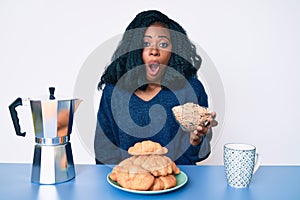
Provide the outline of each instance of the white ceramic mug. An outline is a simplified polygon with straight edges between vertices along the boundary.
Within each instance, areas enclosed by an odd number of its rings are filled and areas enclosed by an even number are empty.
[[[256,147],[252,145],[248,144],[238,143],[229,143],[224,145],[224,163],[226,176],[228,184],[233,187],[239,188],[243,188],[248,186],[251,180],[252,176],[256,171],[259,167],[260,164],[259,157],[258,153],[256,153]]]

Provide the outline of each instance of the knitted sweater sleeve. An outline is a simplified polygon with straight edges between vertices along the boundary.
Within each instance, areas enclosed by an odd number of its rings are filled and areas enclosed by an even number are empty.
[[[113,164],[117,163],[120,159],[121,154],[117,144],[118,144],[117,138],[114,134],[114,127],[115,122],[114,122],[110,108],[111,108],[111,97],[113,89],[112,85],[106,85],[103,90],[97,115],[97,121],[95,134],[94,145],[95,156],[97,164]]]

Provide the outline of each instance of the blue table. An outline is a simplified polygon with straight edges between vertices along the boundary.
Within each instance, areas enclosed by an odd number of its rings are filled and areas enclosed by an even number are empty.
[[[42,185],[31,183],[30,177],[31,175],[31,164],[12,164],[2,163],[0,166],[0,199],[7,200],[20,199],[24,200],[41,199],[70,199],[68,200],[76,199],[81,200],[106,199],[104,200],[115,199],[119,200],[128,199],[180,199],[221,200],[225,199],[232,200],[238,199],[247,200],[277,200],[300,200],[300,166],[261,166],[255,174],[249,187],[244,189],[239,189],[233,188],[227,185],[223,166],[178,166],[188,175],[188,182],[182,187],[169,193],[150,195],[135,194],[119,190],[111,186],[106,180],[106,176],[111,170],[111,166],[93,165],[76,165],[76,178],[70,181],[64,183],[53,185]]]

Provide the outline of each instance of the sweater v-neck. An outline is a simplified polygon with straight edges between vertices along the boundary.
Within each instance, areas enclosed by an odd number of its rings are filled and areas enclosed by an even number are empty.
[[[135,94],[137,93],[133,93],[133,96],[139,101],[143,103],[152,103],[154,101],[160,96],[164,89],[162,87],[159,92],[150,99],[149,100],[145,100],[141,98],[137,95]]]

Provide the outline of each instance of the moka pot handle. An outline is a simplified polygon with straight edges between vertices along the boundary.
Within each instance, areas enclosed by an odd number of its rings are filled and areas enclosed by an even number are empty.
[[[16,133],[19,136],[23,136],[23,138],[26,134],[26,132],[23,132],[22,134],[19,121],[18,114],[16,110],[16,107],[21,106],[23,105],[22,100],[19,96],[16,100],[9,105],[10,114],[12,119],[13,123]]]

